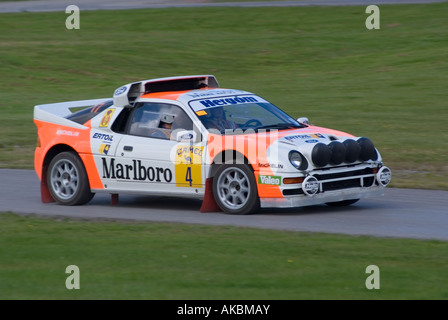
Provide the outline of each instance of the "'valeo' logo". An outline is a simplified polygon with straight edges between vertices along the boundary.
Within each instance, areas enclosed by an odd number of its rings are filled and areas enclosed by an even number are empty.
[[[273,176],[259,175],[259,179],[258,180],[259,184],[276,185],[281,185],[281,177],[279,176]]]

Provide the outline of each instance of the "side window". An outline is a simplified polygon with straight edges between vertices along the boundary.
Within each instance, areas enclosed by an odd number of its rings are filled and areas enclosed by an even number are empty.
[[[113,105],[113,100],[109,100],[109,101],[104,102],[82,110],[75,112],[68,116],[66,118],[71,120],[80,124],[84,124],[85,123],[107,108]]]
[[[128,133],[132,135],[163,139],[170,139],[172,131],[178,129],[192,130],[193,124],[191,120],[185,112],[179,107],[175,105],[159,103],[138,103],[135,107],[129,119],[128,128]]]
[[[117,117],[111,127],[112,131],[119,133],[124,133],[126,132],[126,128],[131,111],[132,113],[131,109],[127,108],[124,108]]]

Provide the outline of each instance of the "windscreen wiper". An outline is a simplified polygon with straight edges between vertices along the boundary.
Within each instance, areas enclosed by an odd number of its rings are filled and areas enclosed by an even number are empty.
[[[304,126],[292,124],[290,123],[279,123],[275,124],[267,125],[255,128],[258,130],[263,129],[290,129],[299,128],[303,128]]]

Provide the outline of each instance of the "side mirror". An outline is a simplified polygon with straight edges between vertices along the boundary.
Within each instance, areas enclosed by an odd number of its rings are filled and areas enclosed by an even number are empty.
[[[192,142],[194,143],[199,142],[199,138],[197,134],[194,130],[176,130],[174,133],[175,140],[179,142]]]
[[[301,117],[296,120],[300,123],[307,124],[308,126],[309,122],[309,119],[306,117]]]

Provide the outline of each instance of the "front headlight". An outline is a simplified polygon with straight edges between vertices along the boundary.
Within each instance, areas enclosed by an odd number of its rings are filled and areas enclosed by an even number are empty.
[[[306,170],[308,166],[308,164],[306,160],[303,155],[298,152],[298,151],[293,150],[289,152],[289,160],[294,167],[300,170]]]

